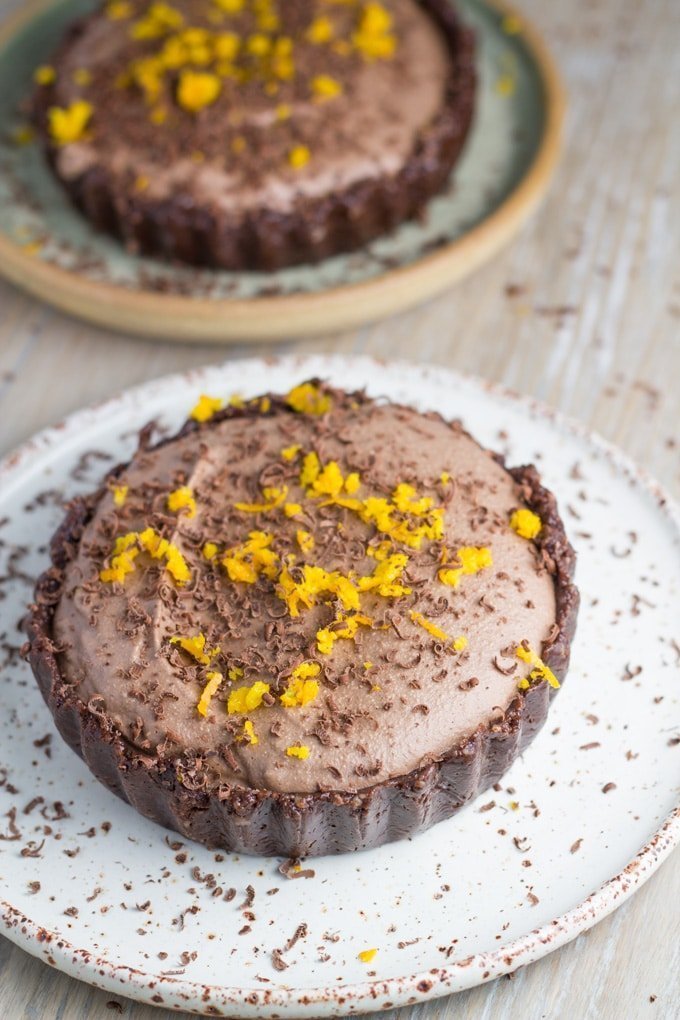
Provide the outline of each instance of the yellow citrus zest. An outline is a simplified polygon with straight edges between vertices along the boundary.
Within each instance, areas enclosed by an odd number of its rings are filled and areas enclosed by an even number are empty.
[[[469,643],[465,636],[461,636],[453,638],[445,631],[427,619],[417,611],[413,610],[410,613],[410,619],[437,640],[445,644],[450,644],[454,651],[459,652],[465,649]]]
[[[320,667],[318,663],[310,662],[303,662],[293,670],[289,678],[287,688],[280,696],[280,700],[284,707],[303,707],[317,697],[319,690],[319,684],[314,678],[320,674]]]
[[[554,673],[543,661],[533,649],[529,645],[520,644],[515,651],[517,658],[533,667],[529,675],[529,680],[538,681],[546,680],[551,687],[558,689],[560,685]]]
[[[292,745],[286,748],[286,756],[297,758],[301,760],[305,760],[309,757],[310,751],[309,747],[305,745]]]
[[[53,140],[61,145],[72,143],[83,139],[94,111],[92,104],[85,100],[76,100],[67,107],[50,107],[47,112],[49,133]]]
[[[252,685],[240,687],[233,690],[229,693],[227,707],[228,714],[246,713],[254,710],[261,706],[265,694],[269,693],[270,685],[262,681],[255,681]]]
[[[207,666],[218,655],[220,651],[219,647],[209,648],[206,647],[206,636],[202,632],[193,636],[183,636],[179,635],[173,636],[170,640],[172,645],[177,645],[194,658],[199,663]]]
[[[223,401],[219,398],[211,397],[205,394],[201,394],[197,402],[192,409],[189,416],[192,419],[200,423],[207,421],[215,415],[223,406]]]
[[[334,644],[339,640],[343,639],[354,640],[360,626],[371,628],[374,621],[369,617],[359,613],[349,616],[343,613],[339,613],[334,622],[327,627],[316,631],[317,648],[320,653],[328,655],[332,652]]]
[[[438,577],[441,582],[452,587],[457,587],[462,575],[473,575],[493,565],[491,550],[487,547],[474,547],[466,546],[458,549],[456,553],[456,560],[461,566],[448,565],[439,570]]]
[[[331,397],[314,384],[307,382],[299,385],[290,390],[286,398],[286,403],[294,410],[300,413],[320,416],[326,413],[331,409],[332,403]]]
[[[196,500],[190,487],[186,486],[182,486],[168,494],[167,500],[167,508],[172,512],[178,512],[182,510],[186,510],[186,518],[193,518],[196,513]]]
[[[222,673],[215,671],[207,671],[206,676],[207,682],[203,689],[196,707],[199,714],[205,717],[211,700],[216,693],[223,679]]]
[[[542,529],[542,522],[539,516],[526,508],[521,508],[514,511],[510,518],[510,526],[520,537],[530,540],[535,539]]]

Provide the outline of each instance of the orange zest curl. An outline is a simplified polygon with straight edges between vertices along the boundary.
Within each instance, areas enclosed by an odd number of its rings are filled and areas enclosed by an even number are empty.
[[[316,631],[317,649],[322,654],[330,654],[336,641],[343,639],[354,640],[360,626],[371,628],[374,621],[369,617],[359,613],[349,616],[343,613],[339,613],[334,622],[327,627]]]
[[[131,26],[129,33],[132,38],[136,40],[155,39],[163,36],[174,30],[181,28],[184,23],[184,19],[181,13],[167,3],[161,2],[154,2],[148,8],[144,15]]]
[[[316,75],[312,80],[311,85],[312,94],[318,101],[324,101],[335,98],[343,93],[343,89],[342,84],[335,78],[325,74]]]
[[[313,551],[315,545],[315,541],[313,535],[304,529],[298,529],[296,532],[296,540],[302,552],[307,553]]]
[[[82,140],[85,136],[94,111],[93,105],[85,100],[76,100],[67,107],[50,107],[47,112],[48,122],[48,129],[51,137],[58,145],[64,145]]]
[[[263,494],[264,502],[258,503],[247,503],[241,502],[234,504],[235,509],[244,512],[254,513],[267,512],[278,508],[285,502],[288,493],[288,489],[285,485],[279,488],[277,487],[267,487],[262,490]]]
[[[116,539],[109,563],[109,567],[101,570],[99,576],[101,581],[108,583],[118,582],[122,584],[127,574],[135,571],[135,561],[140,551],[138,544],[138,533],[132,532]]]
[[[278,556],[271,548],[274,536],[270,533],[259,531],[251,531],[247,541],[229,550],[220,561],[231,581],[254,584],[261,574],[272,580],[276,578],[278,571]]]
[[[514,511],[510,518],[510,526],[520,537],[530,540],[535,539],[542,529],[542,522],[539,516],[526,508],[521,508]]]
[[[287,405],[297,412],[307,414],[320,416],[326,413],[331,409],[332,403],[331,397],[313,384],[308,382],[299,385],[290,390],[286,398]]]
[[[408,562],[408,555],[397,553],[389,556],[377,564],[372,574],[359,578],[358,585],[360,591],[373,591],[382,597],[391,598],[398,598],[411,593],[411,588],[398,582]]]
[[[301,169],[308,164],[311,158],[311,150],[305,145],[300,144],[293,147],[288,153],[288,162],[292,169]],[[305,413],[319,414],[325,412],[313,411],[306,411]]]
[[[456,555],[456,560],[459,566],[447,565],[439,570],[438,577],[441,582],[452,587],[457,587],[462,575],[473,575],[493,565],[491,550],[487,547],[466,547],[458,548]]]
[[[303,707],[317,697],[319,690],[319,684],[314,678],[320,674],[320,667],[318,663],[304,662],[293,670],[289,678],[287,689],[280,696],[280,702],[285,708]]]
[[[294,460],[297,456],[301,448],[299,444],[293,444],[281,450],[281,456],[286,462],[290,462]]]
[[[309,746],[304,745],[292,745],[286,748],[286,756],[293,757],[302,760],[308,759],[310,752]]]
[[[126,575],[135,570],[135,561],[140,551],[145,551],[154,559],[164,559],[166,568],[175,581],[180,586],[189,581],[191,576],[189,568],[180,550],[152,528],[147,528],[141,532],[130,532],[116,539],[110,559],[109,567],[100,571],[99,578],[104,582],[123,582]]]
[[[212,397],[202,394],[190,412],[190,418],[200,423],[207,421],[215,415],[223,406],[223,401],[219,398]]]
[[[353,36],[352,41],[355,48],[367,62],[389,59],[394,55],[398,41],[392,31],[392,18],[389,12],[380,2],[368,2],[363,5],[358,27]]]
[[[126,485],[117,485],[113,484],[111,489],[114,505],[119,508],[125,504],[127,498],[129,487]]]
[[[450,645],[456,653],[462,651],[468,646],[468,639],[464,636],[453,638],[446,632],[430,621],[417,611],[413,610],[409,614],[412,621],[422,628],[438,641]]]
[[[35,83],[43,86],[51,84],[55,81],[56,77],[55,69],[50,65],[41,65],[34,70],[33,79]]]
[[[515,651],[517,658],[533,667],[529,675],[529,681],[534,681],[539,682],[545,679],[550,686],[556,689],[560,687],[559,681],[553,672],[530,646],[524,644],[520,644]],[[520,687],[522,687],[522,681],[520,681]]]
[[[167,509],[173,512],[178,512],[182,510],[186,510],[186,518],[193,518],[196,513],[196,501],[192,491],[188,486],[181,486],[169,494],[167,498]]]
[[[338,571],[329,572],[319,566],[306,564],[300,569],[298,581],[292,576],[288,568],[284,567],[279,576],[276,592],[279,598],[285,602],[292,618],[300,615],[300,606],[307,608],[317,604],[323,594],[337,597],[346,610],[359,610],[359,592],[350,579]]]
[[[395,542],[417,549],[421,547],[423,540],[437,541],[443,537],[444,525],[444,508],[435,506],[432,497],[419,497],[414,487],[406,483],[397,485],[390,498],[370,496],[362,500],[353,495],[361,485],[361,478],[355,471],[344,477],[336,461],[322,465],[315,451],[304,456],[299,479],[309,498],[327,497],[321,505],[335,505],[352,511],[365,523],[373,525],[380,532],[389,536]]]
[[[306,34],[307,39],[311,44],[319,45],[330,42],[334,38],[335,31],[333,23],[329,17],[322,15],[314,18],[307,29]]]
[[[121,20],[125,20],[131,17],[134,13],[134,7],[130,0],[112,0],[106,5],[105,10],[106,17],[110,20],[114,21]]]
[[[261,706],[264,695],[269,693],[270,685],[262,681],[256,681],[250,686],[246,686],[234,689],[229,694],[227,706],[227,710],[228,714],[238,714],[253,711]]]
[[[321,469],[320,462],[317,454],[313,451],[304,456],[303,463],[300,473],[300,483],[303,488],[312,488],[319,476]]]
[[[209,72],[198,72],[186,69],[181,72],[177,89],[177,101],[182,108],[191,113],[196,113],[215,102],[219,95],[222,87],[221,82],[216,74]]]
[[[220,651],[219,647],[210,648],[206,648],[206,637],[202,632],[192,637],[184,637],[180,635],[176,635],[170,639],[170,644],[177,645],[188,654],[194,658],[196,662],[207,666],[218,655]]]
[[[208,671],[206,674],[207,683],[204,687],[196,707],[199,714],[205,717],[211,700],[216,693],[223,680],[223,674],[217,671]]]
[[[237,739],[252,746],[259,744],[259,738],[255,733],[253,724],[251,720],[245,719],[243,726],[243,730],[241,734]]]

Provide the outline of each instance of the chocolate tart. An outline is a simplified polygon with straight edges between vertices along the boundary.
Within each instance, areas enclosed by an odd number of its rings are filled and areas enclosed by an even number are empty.
[[[39,579],[28,618],[26,654],[60,733],[102,783],[147,817],[211,847],[255,854],[316,855],[365,849],[403,838],[450,816],[499,779],[539,730],[567,668],[580,598],[572,582],[574,559],[553,495],[542,486],[534,466],[506,469],[501,459],[480,447],[456,422],[311,381],[282,396],[269,395],[235,408],[202,398],[178,435],[152,445],[146,431],[130,464],[115,467],[95,493],[73,501],[51,544],[52,567]]]
[[[114,0],[72,25],[48,65],[38,69],[33,114],[52,169],[72,200],[96,228],[117,235],[131,251],[193,264],[233,270],[270,270],[353,250],[420,214],[430,198],[443,189],[464,143],[472,118],[475,91],[474,40],[447,0],[389,0],[333,4],[312,0],[227,5],[216,0],[173,0],[171,4]]]

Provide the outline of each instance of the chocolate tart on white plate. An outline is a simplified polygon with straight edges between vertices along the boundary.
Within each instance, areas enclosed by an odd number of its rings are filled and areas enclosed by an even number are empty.
[[[404,838],[452,815],[500,777],[538,732],[567,669],[579,602],[572,578],[575,559],[554,500],[532,465],[509,469],[452,420],[311,381],[282,396],[270,394],[235,407],[202,395],[180,434],[151,446],[145,433],[132,460],[110,472],[97,492],[74,500],[52,543],[52,566],[39,580],[26,624],[28,657],[56,725],[99,780],[146,816],[205,845],[254,854],[318,855],[363,849]]]

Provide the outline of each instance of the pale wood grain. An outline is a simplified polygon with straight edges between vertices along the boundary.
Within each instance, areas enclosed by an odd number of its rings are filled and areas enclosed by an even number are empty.
[[[420,359],[483,375],[545,400],[590,425],[621,446],[680,496],[680,276],[680,131],[680,75],[672,72],[680,36],[680,5],[674,0],[579,0],[570,4],[524,0],[523,7],[552,43],[565,76],[570,97],[565,157],[545,207],[510,248],[458,287],[428,305],[382,323],[312,342],[283,344],[276,352],[328,350]],[[589,933],[531,967],[469,993],[389,1014],[391,1020],[589,1018],[675,1018],[680,1015],[680,943],[677,918],[680,899],[680,856],[676,853],[634,898]],[[222,352],[213,348],[137,341],[83,326],[0,284],[0,446],[4,451],[77,407],[164,372],[247,353],[269,352],[262,344]],[[114,998],[131,1020],[178,1016],[91,989],[56,973],[0,938],[0,1019],[101,1020],[118,1015],[105,1005]],[[522,289],[508,297],[508,285]]]

